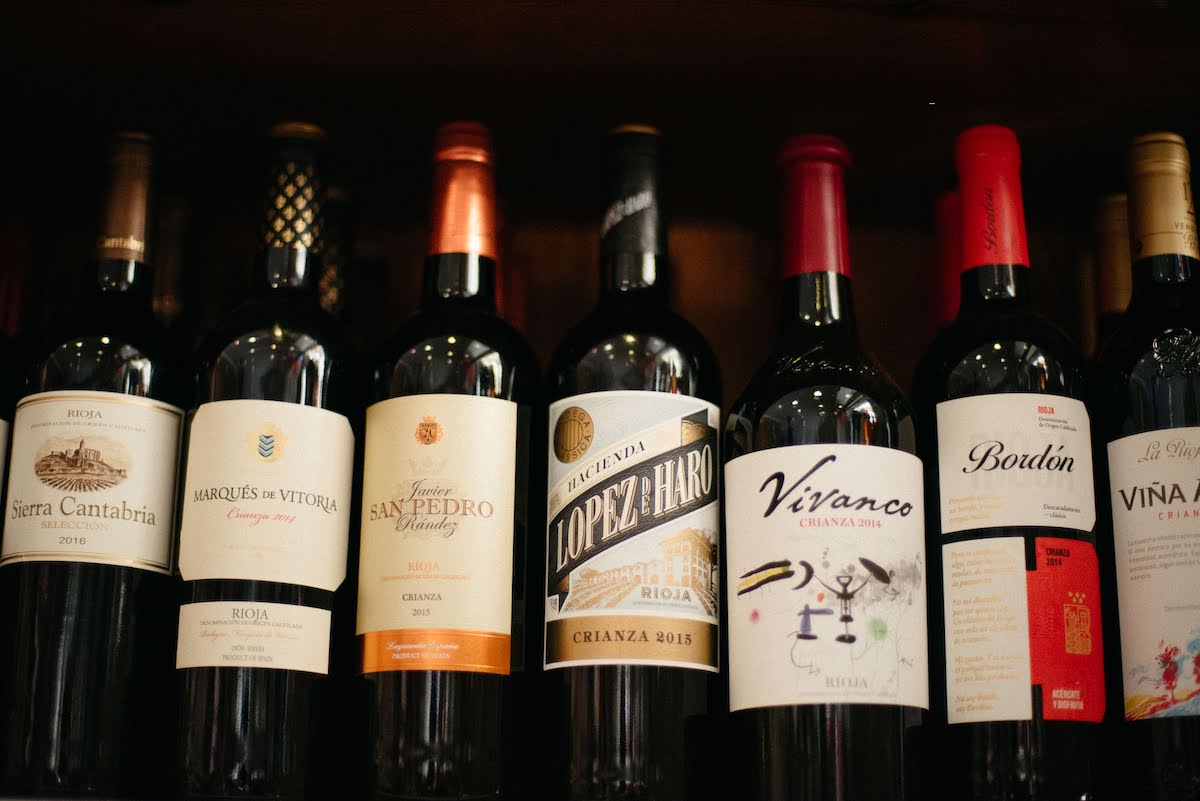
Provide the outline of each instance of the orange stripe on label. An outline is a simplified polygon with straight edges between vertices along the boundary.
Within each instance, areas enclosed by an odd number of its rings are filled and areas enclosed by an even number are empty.
[[[432,670],[483,673],[501,675],[510,674],[511,635],[483,632],[433,629],[415,629],[368,632],[358,636],[362,646],[362,673],[370,673],[403,670]]]

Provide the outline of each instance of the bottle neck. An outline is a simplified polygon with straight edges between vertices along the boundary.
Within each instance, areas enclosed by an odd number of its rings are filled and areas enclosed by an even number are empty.
[[[1177,254],[1160,254],[1138,260],[1133,267],[1133,290],[1130,308],[1138,311],[1198,309],[1200,302],[1200,261],[1187,255]]]
[[[602,254],[601,296],[603,304],[665,304],[669,302],[669,264],[667,255],[649,252],[619,252]]]
[[[256,274],[256,291],[260,293],[273,293],[278,292],[316,297],[318,281],[322,268],[322,260],[319,254],[314,251],[303,248],[267,247],[258,254]]]
[[[857,338],[851,292],[849,252],[842,162],[823,159],[799,159],[785,163],[783,208],[782,283],[782,314],[785,337],[790,334],[824,332],[826,336],[836,333]]]
[[[602,304],[666,304],[669,296],[669,265],[662,183],[662,150],[660,138],[655,134],[631,130],[610,135],[606,153],[605,176],[605,206],[601,226],[600,263]]]
[[[985,264],[963,271],[960,284],[961,301],[959,314],[984,311],[1017,311],[1026,310],[1031,307],[1030,268],[1019,264]]]
[[[984,141],[983,146],[971,147],[975,142],[960,137],[957,159],[962,225],[962,247],[961,310],[965,312],[1006,309],[1021,310],[1030,305],[1030,270],[1020,177],[1020,159],[1015,138],[999,143]]]
[[[426,260],[422,289],[421,306],[426,309],[443,308],[471,309],[492,313],[497,311],[496,292],[496,262],[491,258],[473,253],[442,253],[429,255]]]
[[[144,305],[148,311],[152,295],[153,283],[153,272],[148,264],[139,260],[105,258],[101,257],[96,264],[96,290],[103,303],[117,302],[136,306]]]
[[[850,279],[848,275],[830,271],[800,273],[785,277],[781,287],[782,303],[782,328],[785,339],[824,332],[826,336],[840,335],[858,339],[854,312]]]

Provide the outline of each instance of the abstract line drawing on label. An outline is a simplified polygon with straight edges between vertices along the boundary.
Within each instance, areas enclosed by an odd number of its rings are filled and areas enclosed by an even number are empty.
[[[59,490],[78,492],[87,492],[110,489],[125,481],[132,466],[132,459],[127,449],[119,443],[105,437],[80,438],[76,441],[72,438],[54,437],[44,441],[38,452],[34,472],[42,483]]]
[[[791,578],[799,571],[804,575],[792,590],[802,590],[814,580],[826,588],[838,602],[840,613],[837,621],[843,624],[843,631],[834,637],[835,641],[848,645],[855,643],[859,636],[851,631],[851,624],[855,622],[853,607],[855,596],[873,580],[890,588],[893,574],[875,562],[860,556],[858,560],[868,573],[855,587],[850,588],[856,579],[852,565],[832,577],[836,587],[816,575],[814,567],[805,559],[794,563],[786,559],[771,561],[740,575],[738,596],[746,595],[774,582]],[[818,640],[819,636],[813,632],[813,616],[836,614],[832,607],[813,608],[806,602],[798,614],[801,623],[794,635],[797,641],[792,645],[792,661],[799,667],[808,667],[809,659],[802,651],[803,641]],[[867,634],[877,641],[887,637],[887,626],[881,619],[874,619],[868,623]],[[824,600],[824,594],[819,594],[818,601]]]

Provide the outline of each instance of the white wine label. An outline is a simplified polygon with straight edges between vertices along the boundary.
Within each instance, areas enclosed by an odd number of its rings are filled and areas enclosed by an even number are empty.
[[[180,607],[179,632],[176,667],[180,669],[210,667],[261,668],[299,671],[327,675],[330,644],[331,613],[327,610],[295,605],[249,601],[213,601],[185,604]]]
[[[182,510],[179,567],[183,580],[222,579],[261,580],[335,590],[345,579],[354,442],[348,419],[338,413],[299,404],[260,400],[231,400],[201,404],[191,422]]]
[[[362,671],[427,670],[458,671],[508,675],[511,665],[514,524],[518,404],[502,399],[446,394],[427,394],[389,399],[367,408],[357,631],[362,649]]]
[[[943,549],[943,575],[946,654],[947,710],[950,724],[1007,720],[1028,720],[1032,718],[1031,663],[1024,537],[997,537],[944,544]]]
[[[587,665],[634,664],[718,670],[718,483],[717,406],[694,397],[645,391],[616,391],[583,394],[555,402],[550,408],[546,609],[544,666],[548,669]]]
[[[67,561],[129,566],[162,573],[171,573],[174,518],[182,410],[150,399],[118,393],[71,390],[34,394],[19,401],[14,418],[7,507],[0,565],[28,561]]]
[[[1001,526],[1039,526],[1091,531],[1096,520],[1089,419],[1083,402],[1062,396],[1028,393],[1003,393],[948,400],[937,405],[938,467],[943,534]]]
[[[1200,714],[1200,427],[1152,431],[1125,437],[1108,444],[1108,450],[1124,686],[1124,712],[1127,720]]]
[[[1036,697],[1042,719],[1097,723],[1104,717],[1105,699],[1098,563],[1093,545],[1085,540],[1052,536],[1002,536],[974,538],[942,545],[948,721],[952,724],[1033,719]]]
[[[733,711],[783,705],[846,703],[886,704],[928,708],[926,573],[921,461],[911,454],[875,445],[811,445],[771,448],[732,459],[725,469],[728,579],[730,704]]]

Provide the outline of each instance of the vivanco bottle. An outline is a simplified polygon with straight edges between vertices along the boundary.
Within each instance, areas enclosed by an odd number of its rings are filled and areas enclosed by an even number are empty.
[[[1029,266],[1020,182],[1020,152],[1014,132],[999,126],[980,126],[961,133],[956,146],[963,222],[960,312],[921,361],[914,392],[926,472],[928,550],[930,575],[931,703],[942,746],[934,768],[938,797],[999,801],[1091,799],[1097,794],[1098,736],[1105,705],[1099,576],[1094,533],[1096,518],[1091,441],[1082,360],[1073,344],[1031,310]]]
[[[780,156],[784,177],[782,328],[771,354],[731,410],[725,427],[726,587],[730,702],[729,741],[738,796],[761,801],[887,801],[911,797],[922,720],[928,701],[925,600],[926,584],[922,475],[911,408],[901,391],[863,350],[858,338],[852,295],[843,180],[851,156],[839,139],[811,134],[791,139]]]

